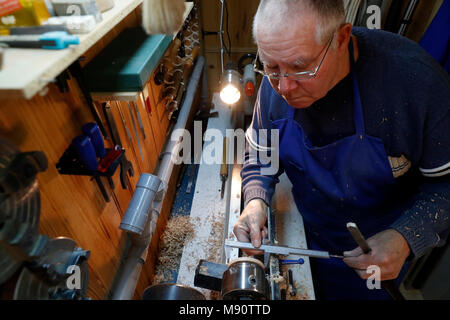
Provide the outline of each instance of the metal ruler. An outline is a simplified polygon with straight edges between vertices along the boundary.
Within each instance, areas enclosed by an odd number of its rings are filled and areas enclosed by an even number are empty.
[[[255,248],[250,242],[242,242],[226,239],[225,242],[225,246],[242,249],[258,250],[273,254],[283,255],[287,256],[292,254],[293,255],[298,255],[307,256],[315,258],[338,258],[342,259],[343,256],[329,254],[327,251],[322,251],[305,249],[288,247],[286,246],[272,245],[268,245],[262,244],[259,248]]]

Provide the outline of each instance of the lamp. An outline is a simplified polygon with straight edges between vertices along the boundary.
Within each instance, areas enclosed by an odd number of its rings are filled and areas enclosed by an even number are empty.
[[[225,103],[231,105],[235,103],[240,100],[241,94],[241,77],[236,64],[231,61],[227,63],[227,64],[223,73],[222,78],[221,88],[220,95],[221,100]]]

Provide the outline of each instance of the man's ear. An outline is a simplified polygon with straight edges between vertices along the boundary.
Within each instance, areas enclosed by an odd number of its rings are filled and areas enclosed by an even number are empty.
[[[348,46],[350,39],[352,31],[352,24],[348,23],[346,23],[340,27],[338,31],[338,35],[337,39],[338,43],[337,49],[342,52],[344,52]]]

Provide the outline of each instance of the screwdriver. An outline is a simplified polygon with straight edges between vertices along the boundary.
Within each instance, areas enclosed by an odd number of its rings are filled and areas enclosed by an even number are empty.
[[[223,147],[222,162],[220,170],[220,177],[222,182],[221,193],[221,197],[223,200],[225,188],[225,184],[228,177],[228,173],[227,154],[227,150],[228,146],[227,145],[228,141],[226,137],[224,137],[223,140]]]
[[[102,173],[105,173],[108,168],[121,153],[113,150],[106,156],[106,151],[102,134],[98,125],[94,122],[90,122],[83,125],[82,130],[85,135],[89,137],[94,147],[97,157],[101,159],[100,163],[97,170]],[[115,187],[112,177],[108,176],[107,179],[113,191]]]
[[[95,149],[89,137],[85,135],[81,135],[74,138],[72,142],[72,145],[75,149],[79,159],[88,170],[91,171],[93,177],[98,185],[103,196],[106,202],[109,202],[110,200],[109,196],[102,182],[100,177],[97,173],[98,164]]]
[[[368,254],[372,251],[366,240],[355,223],[350,222],[346,225],[348,230],[351,234],[353,238],[362,250],[364,254]],[[391,296],[395,300],[404,300],[404,298],[394,281],[395,280],[382,280],[381,283],[382,288],[386,290]]]
[[[89,137],[94,147],[97,157],[101,159],[105,157],[106,153],[106,152],[102,135],[99,128],[97,124],[93,122],[89,122],[82,126],[82,131],[85,135]]]

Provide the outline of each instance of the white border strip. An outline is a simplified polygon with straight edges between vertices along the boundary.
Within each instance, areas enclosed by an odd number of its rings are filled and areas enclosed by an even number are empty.
[[[419,169],[424,176],[429,177],[436,177],[443,176],[450,173],[450,162],[448,162],[448,163],[444,165],[437,168],[430,169],[426,169],[420,168]]]

